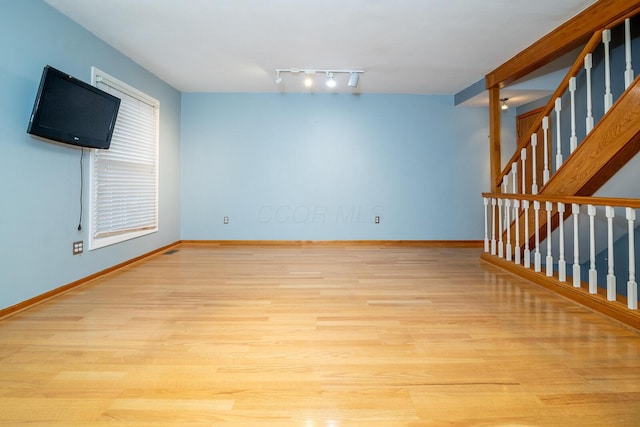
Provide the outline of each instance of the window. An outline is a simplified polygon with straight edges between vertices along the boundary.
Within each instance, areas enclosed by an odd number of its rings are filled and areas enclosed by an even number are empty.
[[[93,150],[90,163],[90,225],[89,248],[95,249],[155,232],[158,228],[158,152],[159,102],[95,68],[92,68],[92,81],[95,86],[121,99],[121,104],[109,150]]]

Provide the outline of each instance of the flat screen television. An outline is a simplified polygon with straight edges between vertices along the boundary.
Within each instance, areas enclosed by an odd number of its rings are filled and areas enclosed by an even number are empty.
[[[28,127],[27,133],[51,140],[83,147],[102,149],[109,149],[120,104],[120,99],[48,65],[44,69]]]

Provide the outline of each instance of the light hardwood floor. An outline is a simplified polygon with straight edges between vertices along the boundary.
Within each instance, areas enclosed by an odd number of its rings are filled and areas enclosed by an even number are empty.
[[[640,426],[640,334],[479,261],[480,250],[381,246],[223,246],[182,244],[176,253],[157,256],[122,269],[33,308],[0,321],[0,425],[88,426],[101,425],[146,426],[160,425],[306,427],[493,426]]]

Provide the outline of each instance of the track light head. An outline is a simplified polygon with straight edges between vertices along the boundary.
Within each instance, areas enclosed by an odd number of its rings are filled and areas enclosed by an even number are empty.
[[[280,75],[280,70],[276,70],[276,76],[275,83],[279,86],[282,81],[282,79]]]
[[[313,86],[313,78],[315,74],[315,71],[313,70],[307,70],[305,71],[304,86],[309,88]]]
[[[311,87],[313,84],[313,80],[310,76],[306,76],[304,80],[304,83],[305,87]]]
[[[351,72],[350,75],[348,83],[348,86],[353,88],[357,88],[359,80],[359,74],[355,72]]]
[[[327,75],[328,79],[326,83],[327,87],[332,88],[336,87],[336,81],[335,81],[333,72],[327,72]]]

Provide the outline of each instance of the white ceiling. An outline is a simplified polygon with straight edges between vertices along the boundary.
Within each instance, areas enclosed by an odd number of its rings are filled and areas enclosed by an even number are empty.
[[[326,69],[364,69],[357,92],[368,93],[454,94],[467,87],[553,29],[596,1],[589,0],[283,0],[44,0],[51,5],[180,91],[189,92],[306,92],[300,75],[283,75],[284,81],[279,87],[274,82],[276,68]],[[344,80],[339,80],[335,92],[352,92]],[[314,93],[327,91],[322,84],[315,84]]]

